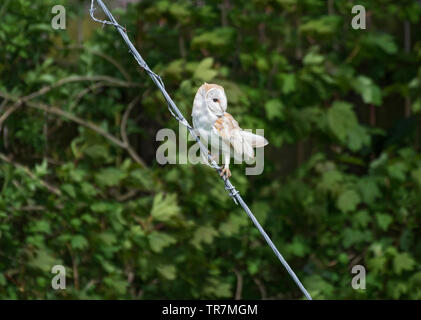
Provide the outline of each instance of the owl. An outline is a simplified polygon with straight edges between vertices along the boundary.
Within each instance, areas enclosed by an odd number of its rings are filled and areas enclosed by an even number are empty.
[[[220,176],[231,177],[231,173],[229,167],[231,156],[240,161],[244,160],[249,161],[254,159],[254,148],[258,148],[266,146],[268,142],[264,137],[242,130],[237,122],[232,115],[226,112],[227,108],[227,98],[223,87],[219,85],[204,83],[198,90],[194,98],[192,114],[193,127],[203,143],[207,146],[211,145],[212,149],[220,151],[222,155],[223,169]]]

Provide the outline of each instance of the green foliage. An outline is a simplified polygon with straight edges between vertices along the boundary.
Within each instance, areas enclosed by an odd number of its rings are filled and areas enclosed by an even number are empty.
[[[232,164],[233,182],[315,299],[421,299],[420,240],[421,197],[421,158],[419,140],[421,32],[419,24],[421,6],[415,1],[360,1],[371,14],[365,31],[350,28],[352,3],[348,1],[327,2],[308,0],[223,1],[145,0],[115,13],[152,69],[163,77],[167,90],[188,119],[194,95],[203,81],[223,84],[228,97],[228,109],[244,129],[263,128],[270,143],[265,149],[265,167],[262,175],[244,177],[244,166]],[[66,1],[68,30],[60,31],[51,29],[51,6],[65,2],[17,0],[0,3],[0,98],[0,118],[20,98],[46,88],[13,111],[0,125],[0,299],[91,299],[234,298],[239,277],[243,280],[241,298],[303,298],[243,211],[231,201],[214,171],[203,165],[158,165],[155,158],[157,130],[178,127],[153,83],[133,60],[114,28],[91,23],[82,1]],[[63,264],[67,272],[67,291],[51,290],[52,265]],[[367,267],[366,291],[352,290],[350,269],[356,264]],[[403,30],[407,20],[411,28],[411,45],[405,49]]]

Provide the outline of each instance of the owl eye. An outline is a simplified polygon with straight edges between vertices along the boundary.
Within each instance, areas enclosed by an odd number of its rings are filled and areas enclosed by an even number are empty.
[[[218,99],[214,98],[213,101],[214,102],[218,102]]]

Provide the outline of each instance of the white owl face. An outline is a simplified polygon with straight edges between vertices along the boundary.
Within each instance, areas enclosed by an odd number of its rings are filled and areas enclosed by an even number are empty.
[[[218,88],[212,88],[208,90],[205,96],[205,101],[206,105],[210,112],[218,117],[219,117],[223,116],[227,108],[227,99],[224,91],[222,87],[220,88],[216,87]]]

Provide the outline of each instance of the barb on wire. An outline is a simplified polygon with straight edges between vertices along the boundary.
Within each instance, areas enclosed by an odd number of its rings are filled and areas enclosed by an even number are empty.
[[[126,28],[123,27],[117,23],[105,20],[101,20],[96,18],[95,19],[94,12],[96,9],[94,6],[94,0],[92,0],[91,5],[90,12],[91,18],[95,21],[100,23],[104,25],[106,24],[108,25],[112,25],[126,32]]]
[[[161,92],[167,102],[170,113],[181,123],[187,128],[189,132],[198,144],[203,154],[207,154],[208,165],[215,169],[220,174],[222,169],[211,156],[208,149],[201,141],[199,137],[184,117],[167,92],[160,76],[154,73],[143,59],[129,38],[125,29],[118,24],[114,17],[105,5],[102,0],[95,0],[91,0],[91,6],[90,13],[93,20],[103,24],[112,25],[116,28],[129,48],[129,53],[131,53],[140,66],[148,73],[152,80]],[[238,206],[239,203],[257,228],[292,278],[308,300],[312,300],[310,295],[301,283],[300,281],[278,250],[264,230],[240,195],[238,190],[232,184],[229,179],[225,177],[221,177],[225,184],[225,188],[231,197]],[[99,4],[109,20],[100,20],[94,17],[94,3],[95,1]]]

